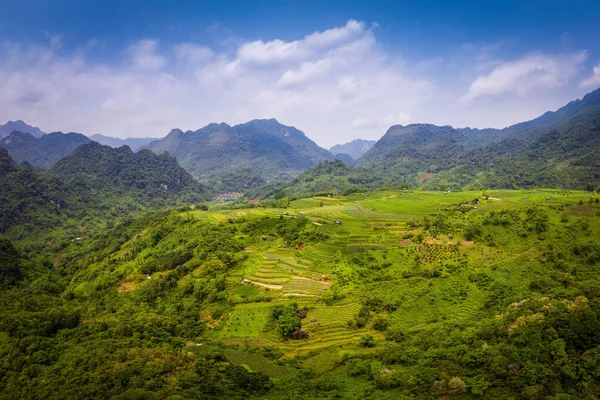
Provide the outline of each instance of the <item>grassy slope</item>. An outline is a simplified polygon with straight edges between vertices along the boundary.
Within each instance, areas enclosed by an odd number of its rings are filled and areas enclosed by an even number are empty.
[[[427,331],[455,329],[500,313],[509,303],[532,297],[568,298],[570,292],[559,286],[537,291],[531,282],[557,276],[547,266],[549,245],[557,252],[566,251],[575,243],[600,242],[600,228],[597,204],[588,204],[589,193],[551,190],[525,191],[459,192],[455,193],[394,191],[352,195],[347,197],[321,197],[296,200],[286,209],[266,209],[191,211],[180,213],[181,217],[220,225],[230,220],[251,220],[258,217],[287,218],[306,216],[312,223],[312,229],[329,236],[326,240],[289,247],[281,237],[251,234],[239,236],[247,245],[244,253],[248,256],[240,265],[226,274],[226,294],[232,306],[212,318],[211,309],[198,310],[199,318],[209,327],[197,340],[202,346],[192,347],[191,352],[202,352],[217,343],[254,347],[271,347],[281,350],[285,359],[297,356],[301,366],[317,373],[316,382],[329,381],[343,397],[363,396],[370,384],[365,379],[349,376],[341,360],[345,357],[382,350],[386,338],[369,323],[361,328],[351,328],[347,323],[360,313],[362,304],[371,309],[371,322],[376,314],[387,318],[391,328],[412,337]],[[138,268],[139,260],[153,253],[151,248],[142,251],[135,260],[125,261],[138,240],[154,233],[151,225],[118,247],[108,258],[87,265],[69,286],[68,292],[83,302],[97,290],[99,278],[116,282],[113,295],[125,302],[165,273],[157,272],[149,280]],[[282,341],[275,332],[265,330],[273,305],[294,303],[309,310],[301,326],[311,335],[304,341]],[[527,227],[484,224],[482,219],[492,211],[514,210],[521,214],[529,207],[538,207],[549,214],[549,228],[543,233],[521,231]],[[251,370],[264,372],[277,382],[298,372],[273,362],[258,353],[232,348],[226,354],[229,359]],[[194,240],[196,232],[191,226],[162,239],[161,246],[175,249],[184,240]],[[490,305],[486,303],[496,283],[512,288],[509,294]],[[466,240],[466,226],[477,220],[483,231],[472,240]],[[203,276],[200,267],[177,282],[179,288]],[[376,346],[370,349],[356,346],[365,334],[374,335]],[[579,267],[575,280],[593,279],[592,270]],[[88,309],[86,317],[110,322],[112,315],[92,315]],[[267,396],[277,398],[285,396],[285,390],[277,387]],[[389,392],[379,392],[378,398],[385,398]],[[426,230],[424,217],[432,223]],[[589,228],[579,229],[587,220]],[[252,283],[241,283],[248,278]]]
[[[344,370],[336,364],[344,356],[361,350],[355,346],[364,333],[374,333],[379,347],[384,340],[383,335],[370,328],[352,329],[346,324],[358,312],[360,303],[377,296],[371,296],[376,292],[400,302],[401,306],[387,314],[392,327],[416,336],[422,331],[466,324],[491,316],[485,303],[490,286],[479,282],[473,277],[486,276],[513,288],[510,298],[503,301],[507,304],[531,296],[530,282],[549,274],[542,253],[546,243],[554,243],[557,248],[566,240],[599,242],[600,230],[596,223],[586,235],[568,238],[562,227],[578,223],[580,219],[597,219],[598,206],[578,205],[579,200],[587,201],[590,197],[582,192],[568,193],[555,190],[538,191],[490,191],[487,200],[478,192],[441,193],[437,192],[386,192],[335,198],[322,197],[293,201],[289,210],[255,210],[197,213],[199,217],[219,220],[238,215],[265,214],[305,215],[318,224],[318,228],[331,237],[325,242],[306,245],[301,251],[281,248],[277,241],[261,243],[255,247],[244,271],[236,276],[238,282],[245,277],[257,282],[283,285],[283,289],[265,292],[276,297],[276,302],[291,302],[286,296],[286,282],[294,274],[327,276],[344,294],[344,298],[327,304],[317,288],[310,292],[315,297],[297,298],[293,300],[309,306],[308,318],[302,324],[311,337],[302,343],[278,342],[260,329],[267,317],[268,307],[239,305],[221,323],[211,336],[227,343],[242,343],[246,341],[251,345],[270,345],[280,347],[287,356],[304,355],[304,365],[320,372],[331,371],[330,379]],[[526,238],[520,237],[509,229],[487,227],[494,237],[493,246],[482,240],[465,241],[463,235],[425,235],[424,244],[399,245],[402,235],[423,232],[422,228],[412,228],[409,224],[439,210],[479,198],[480,204],[462,206],[469,210],[466,215],[454,216],[455,223],[485,215],[490,211],[513,210],[523,211],[526,207],[537,206],[549,211],[552,228],[545,239],[532,234]],[[384,254],[392,263],[390,278],[382,282],[365,283],[348,262],[349,253],[375,248],[378,257]],[[441,276],[404,278],[402,274],[414,269],[413,257],[417,254],[424,255],[421,262],[424,269],[441,270]],[[342,387],[360,388],[360,383],[343,381]],[[261,286],[254,286],[253,290],[266,291]],[[553,296],[562,296],[558,287]],[[559,222],[564,214],[569,222]]]

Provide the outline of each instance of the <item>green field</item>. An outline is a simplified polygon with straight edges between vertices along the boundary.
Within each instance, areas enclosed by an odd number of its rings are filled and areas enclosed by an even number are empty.
[[[253,250],[243,269],[235,274],[237,281],[231,291],[248,285],[275,298],[266,306],[251,304],[236,305],[210,337],[230,343],[242,343],[247,339],[251,345],[271,345],[280,347],[289,356],[317,349],[326,349],[334,354],[357,343],[359,338],[370,331],[383,342],[382,334],[368,327],[357,329],[349,328],[348,323],[358,312],[361,303],[378,293],[385,298],[376,300],[400,304],[395,310],[383,310],[391,325],[406,332],[418,332],[425,328],[466,323],[489,315],[484,306],[489,288],[473,279],[479,275],[511,285],[515,299],[528,291],[528,285],[533,278],[545,274],[539,258],[541,240],[535,235],[521,238],[509,229],[486,226],[495,243],[490,243],[481,238],[466,241],[462,226],[465,222],[478,219],[492,211],[513,210],[521,211],[529,207],[537,207],[547,211],[550,221],[559,223],[562,214],[597,221],[598,204],[588,204],[590,197],[588,193],[551,190],[524,191],[458,192],[454,193],[394,191],[359,194],[347,197],[319,197],[293,201],[288,209],[192,212],[195,217],[217,222],[242,216],[296,217],[303,216],[311,220],[315,229],[329,236],[326,240],[315,243],[304,243],[301,248],[290,248],[276,238],[255,242]],[[299,343],[279,340],[271,334],[260,331],[272,304],[296,302],[311,309],[302,327],[309,333],[309,338]],[[390,263],[384,280],[371,282],[358,274],[351,260],[354,255],[363,253],[375,258],[385,257]],[[447,226],[441,233],[423,227],[423,218],[440,212],[444,213]],[[599,240],[598,224],[592,224],[588,236],[579,240]],[[549,233],[545,241],[561,241],[561,229]],[[423,235],[422,241],[401,244],[403,237],[419,235]],[[425,272],[412,277],[416,265]],[[330,293],[334,291],[340,294],[338,300]],[[311,324],[311,318],[319,321]]]
[[[139,365],[152,365],[163,388],[190,397],[201,397],[214,390],[226,393],[219,374],[240,375],[236,388],[249,379],[262,379],[257,387],[243,389],[245,394],[277,399],[296,398],[543,398],[558,393],[592,399],[600,395],[600,314],[598,310],[600,299],[600,208],[598,194],[552,190],[460,192],[390,191],[355,194],[347,197],[319,197],[292,201],[286,209],[228,209],[213,203],[208,211],[180,210],[138,219],[92,238],[72,243],[54,262],[54,280],[65,286],[60,296],[41,295],[37,302],[55,314],[22,310],[20,302],[6,297],[4,303],[7,321],[30,321],[59,313],[58,324],[69,319],[63,315],[67,309],[81,316],[81,322],[66,339],[72,347],[44,339],[64,368],[82,369],[105,361],[70,362],[91,356],[80,340],[112,348],[109,339],[116,336],[131,354]],[[1,333],[0,344],[5,348],[23,348],[24,363],[45,357],[15,334]],[[200,395],[184,383],[192,370],[217,382]],[[106,376],[113,376],[130,357],[114,351],[114,360],[106,363]],[[47,325],[9,322],[17,334],[25,337]],[[15,292],[14,297],[35,296],[53,280],[34,280],[35,292]],[[51,367],[43,363],[39,370],[28,370],[33,379],[43,379]],[[4,362],[4,371],[9,371],[15,360]],[[307,317],[299,319],[297,310],[305,311]],[[307,334],[302,339],[292,338],[298,332]],[[78,349],[85,355],[72,355]]]

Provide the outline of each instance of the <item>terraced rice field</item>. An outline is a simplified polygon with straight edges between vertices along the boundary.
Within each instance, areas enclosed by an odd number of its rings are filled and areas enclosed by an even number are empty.
[[[349,323],[367,300],[375,302],[391,298],[393,307],[379,309],[389,320],[390,324],[407,332],[418,331],[432,325],[467,322],[481,317],[483,304],[489,293],[489,288],[479,282],[471,281],[472,276],[494,276],[502,278],[516,290],[527,282],[519,278],[541,266],[530,261],[540,252],[526,242],[503,237],[500,228],[486,227],[491,233],[498,231],[493,244],[482,240],[465,240],[462,225],[453,228],[452,234],[423,230],[423,217],[441,209],[461,207],[476,216],[495,210],[523,209],[524,205],[555,206],[568,197],[572,204],[564,210],[573,218],[593,218],[591,205],[576,205],[582,194],[570,194],[553,191],[501,191],[490,193],[487,200],[478,192],[449,193],[413,192],[399,191],[335,198],[321,197],[293,201],[288,209],[219,210],[212,212],[193,211],[197,217],[219,222],[238,217],[305,217],[312,221],[311,227],[325,235],[326,239],[304,243],[296,248],[288,248],[282,240],[274,236],[258,241],[246,249],[247,258],[242,271],[231,274],[230,285],[248,289],[231,290],[236,293],[264,294],[270,301],[235,305],[233,313],[225,314],[210,336],[228,343],[278,347],[291,356],[328,348],[353,347],[367,334],[372,334],[378,344],[384,341],[382,333],[375,331],[370,323],[359,329],[350,328]],[[283,340],[264,327],[275,304],[292,304],[308,308],[308,317],[302,320],[302,329],[310,335],[308,339],[299,341]],[[550,214],[550,218],[557,222],[561,215]],[[474,198],[481,201],[474,207]]]

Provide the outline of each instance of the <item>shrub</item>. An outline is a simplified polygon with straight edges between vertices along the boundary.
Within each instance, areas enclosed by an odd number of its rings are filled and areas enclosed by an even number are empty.
[[[359,345],[362,347],[368,348],[375,347],[375,340],[374,336],[370,334],[365,334],[367,335],[362,336],[360,340]]]

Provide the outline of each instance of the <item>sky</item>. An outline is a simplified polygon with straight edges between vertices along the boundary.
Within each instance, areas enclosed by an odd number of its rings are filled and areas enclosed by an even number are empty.
[[[500,128],[533,118],[560,107],[600,87],[600,1],[433,1],[311,1],[246,1],[62,0],[1,0],[0,5],[0,122],[21,119],[47,132],[58,131],[126,137],[161,137],[174,128],[194,131],[212,122],[241,123],[254,119],[275,118],[283,124],[295,126],[324,148],[358,138],[379,139],[393,124],[429,123],[459,127]]]

